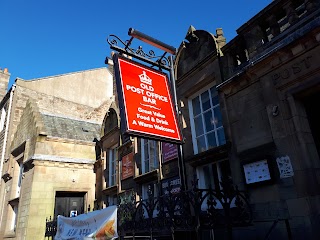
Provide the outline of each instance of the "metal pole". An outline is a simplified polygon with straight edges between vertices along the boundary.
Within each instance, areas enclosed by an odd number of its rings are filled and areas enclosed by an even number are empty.
[[[173,47],[167,44],[162,42],[159,40],[152,37],[137,30],[132,28],[130,28],[128,32],[128,35],[138,39],[153,46],[171,54],[175,54],[176,52],[176,51],[175,47]]]
[[[181,183],[181,190],[183,191],[187,189],[187,186],[185,176],[185,168],[184,164],[183,153],[182,144],[179,144],[178,147],[178,159],[179,175]],[[173,90],[175,107],[177,114],[179,120],[179,110],[177,96],[176,90],[176,86],[174,74],[173,58],[171,54],[169,57],[169,58],[171,66],[170,67],[170,77],[172,89]]]

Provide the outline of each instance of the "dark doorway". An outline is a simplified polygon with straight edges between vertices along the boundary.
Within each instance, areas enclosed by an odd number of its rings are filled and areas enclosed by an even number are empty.
[[[62,215],[67,217],[76,216],[84,212],[84,197],[86,193],[84,192],[56,192],[55,201],[55,206],[54,213],[55,217],[59,215]]]
[[[320,155],[320,116],[319,112],[320,96],[320,92],[316,92],[318,93],[313,93],[313,94],[304,98],[303,101],[308,119],[310,127],[318,153],[319,157]]]

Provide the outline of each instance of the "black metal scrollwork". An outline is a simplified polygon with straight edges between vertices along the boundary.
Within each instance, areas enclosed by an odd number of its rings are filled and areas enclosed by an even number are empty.
[[[169,186],[167,190],[168,194],[157,197],[153,197],[153,193],[149,195],[148,199],[139,201],[132,205],[135,208],[130,208],[133,217],[118,225],[124,235],[131,235],[147,233],[151,235],[158,232],[168,232],[185,230],[190,231],[197,231],[200,229],[209,229],[226,228],[231,231],[232,227],[249,226],[252,221],[252,214],[247,196],[231,184],[225,185],[221,184],[222,188],[217,190],[211,189],[199,189],[195,187],[191,190],[186,191],[182,191],[176,194],[172,194]],[[123,211],[128,211],[127,207],[120,204],[118,213],[121,217]]]
[[[125,41],[121,40],[118,36],[112,34],[108,36],[107,41],[110,46],[110,48],[124,54],[131,56],[149,63],[153,66],[156,66],[162,69],[170,70],[172,64],[169,59],[166,55],[168,53],[164,52],[164,54],[160,56],[156,55],[155,51],[151,50],[145,52],[142,46],[139,46],[136,48],[131,47],[133,38],[130,39]]]

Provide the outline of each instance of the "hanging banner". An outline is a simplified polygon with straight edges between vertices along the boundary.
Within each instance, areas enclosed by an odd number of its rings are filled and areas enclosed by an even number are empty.
[[[57,240],[71,240],[95,239],[112,240],[118,238],[117,229],[117,206],[111,206],[101,210],[97,210],[89,213],[78,215],[80,216],[70,218],[61,216],[59,214],[57,222],[57,233],[54,239]]]
[[[167,75],[163,73],[130,60],[119,56],[118,54],[114,54],[113,58],[119,103],[120,107],[122,131],[134,136],[140,136],[153,139],[179,143],[182,139],[178,124],[176,113],[174,109],[169,87]]]
[[[133,176],[134,174],[134,168],[133,153],[130,153],[122,158],[122,180]]]

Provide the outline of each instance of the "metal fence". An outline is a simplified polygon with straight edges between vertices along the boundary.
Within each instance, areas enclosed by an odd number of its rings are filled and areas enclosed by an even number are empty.
[[[136,201],[134,194],[118,207],[118,232],[120,237],[145,235],[151,237],[151,239],[169,235],[173,240],[176,232],[187,232],[194,233],[197,239],[200,239],[200,234],[202,230],[208,230],[222,228],[226,230],[228,240],[232,238],[232,227],[246,226],[250,225],[252,221],[252,215],[247,196],[236,188],[231,185],[223,187],[223,190],[203,189],[199,189],[195,188],[191,190],[172,194],[168,188],[168,194],[157,197],[153,197],[151,190],[147,200]]]
[[[136,195],[132,194],[122,199],[118,206],[118,233],[120,239],[176,239],[178,235],[183,235],[190,236],[190,239],[201,239],[202,232],[218,229],[224,229],[226,234],[225,239],[232,239],[232,227],[249,226],[252,222],[252,214],[246,193],[240,191],[232,185],[220,184],[223,186],[221,190],[192,188],[194,189],[186,191],[181,191],[177,193],[172,193],[169,185],[168,190],[168,194],[157,197],[154,197],[155,194],[149,188],[147,200],[136,201]],[[56,221],[49,219],[46,223],[46,231],[45,236],[50,237],[54,236],[56,232]]]
[[[52,219],[51,216],[50,217],[46,219],[46,223],[45,238],[46,236],[49,240],[51,238],[52,240],[55,235],[57,231],[57,219],[55,218]]]

